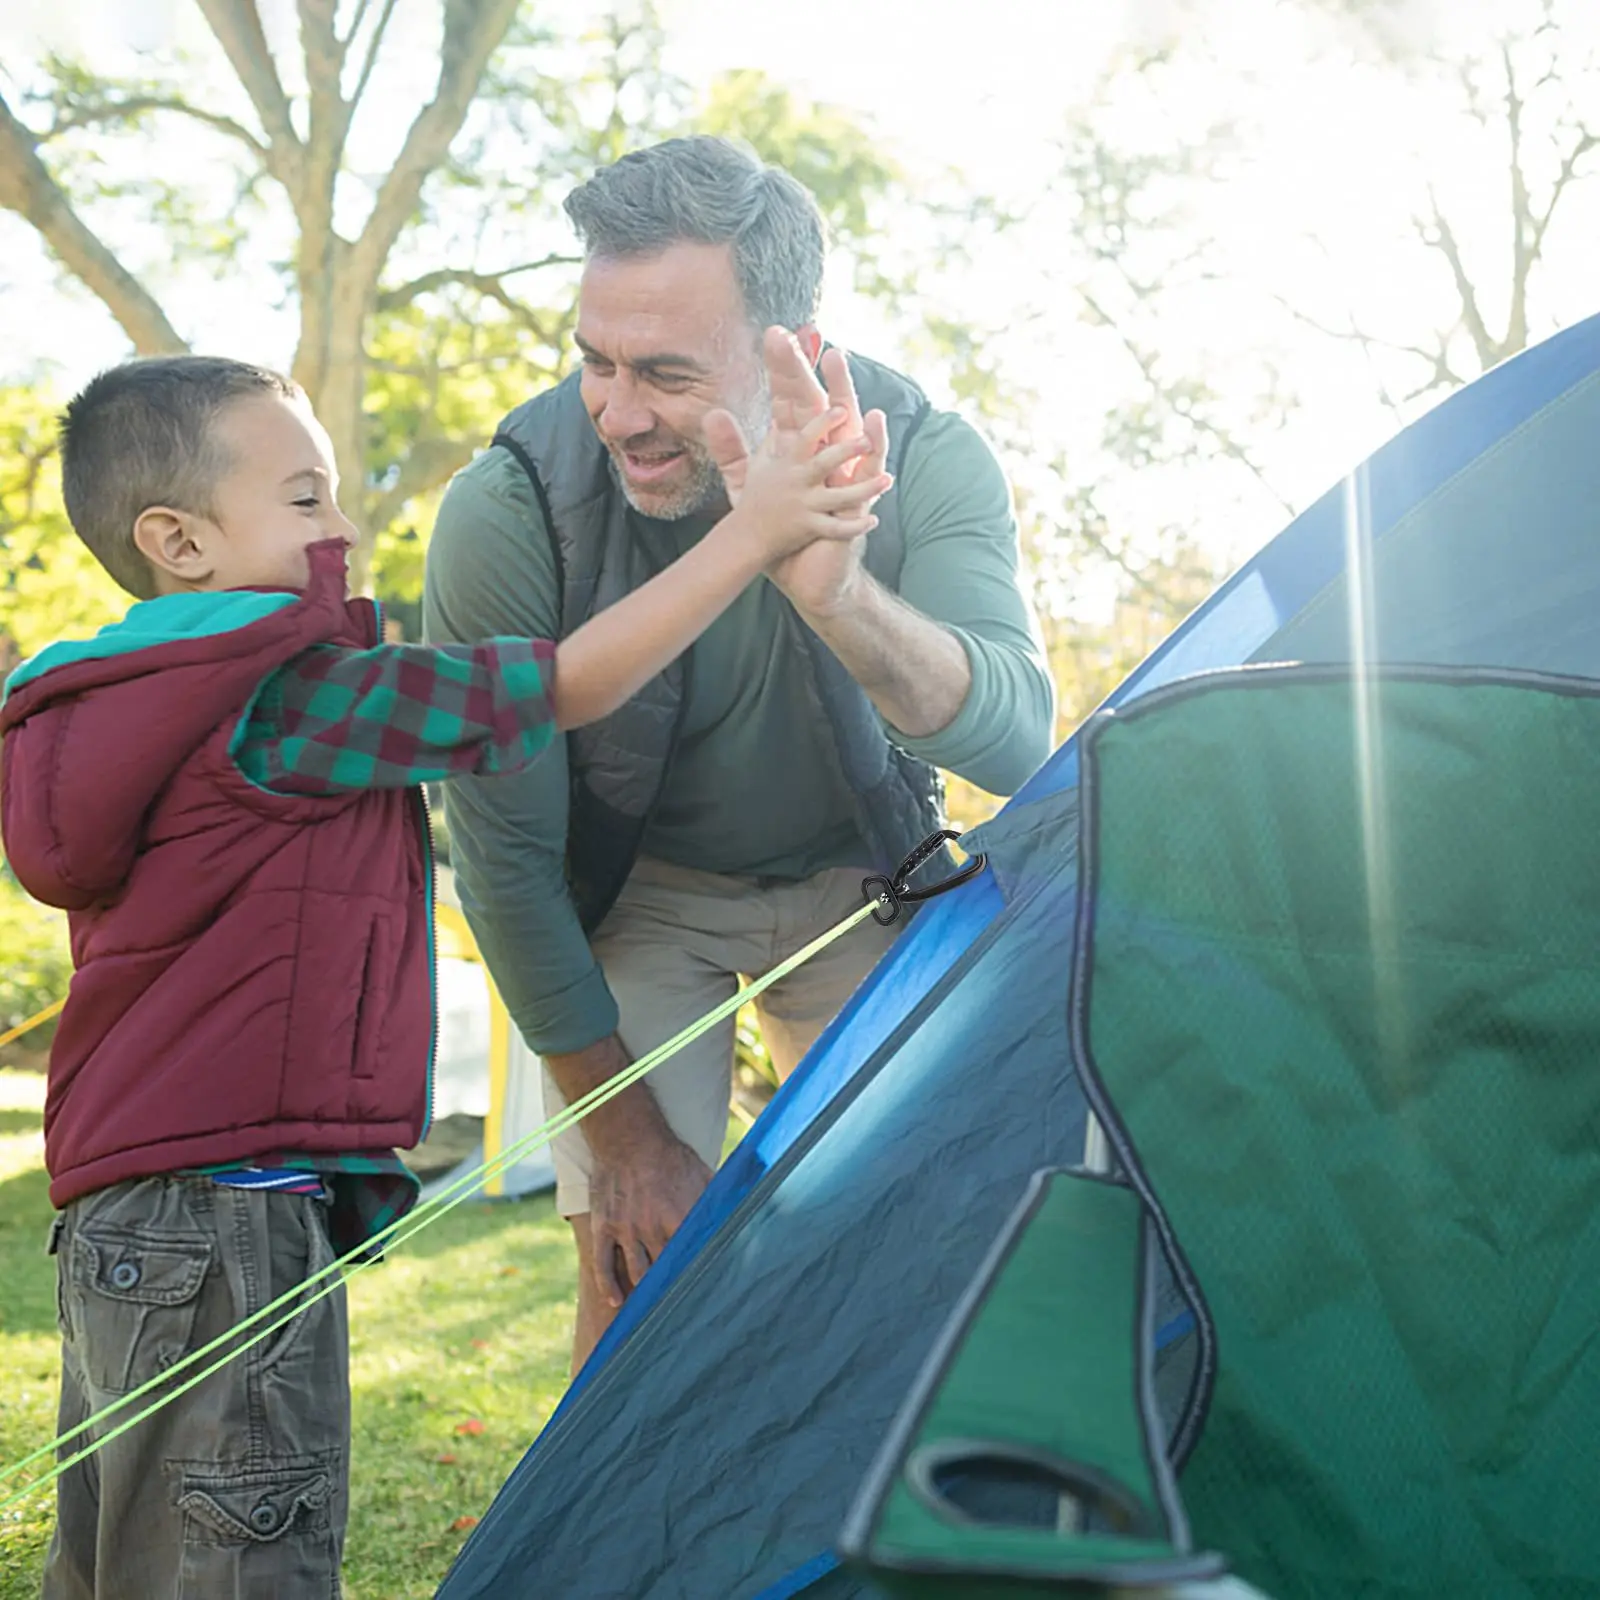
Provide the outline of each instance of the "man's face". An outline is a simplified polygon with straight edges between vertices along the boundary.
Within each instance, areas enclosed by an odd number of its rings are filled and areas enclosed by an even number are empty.
[[[250,587],[304,589],[309,577],[306,547],[323,540],[340,539],[353,546],[357,532],[334,500],[338,481],[328,437],[304,401],[265,396],[234,401],[213,424],[216,441],[226,452],[231,465],[215,485],[212,497],[216,528],[222,537],[212,542],[216,573],[208,588]]]
[[[723,494],[723,482],[703,443],[702,424],[706,411],[723,406],[740,422],[751,449],[764,437],[770,416],[765,370],[760,359],[760,333],[749,322],[728,246],[682,241],[649,258],[590,258],[581,279],[576,340],[584,360],[581,389],[586,409],[617,467],[626,498],[641,513],[664,521],[686,517],[716,504]]]

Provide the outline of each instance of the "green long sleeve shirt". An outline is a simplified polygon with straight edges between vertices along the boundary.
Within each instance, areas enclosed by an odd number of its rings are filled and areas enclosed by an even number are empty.
[[[787,601],[764,579],[749,587],[694,645],[682,738],[643,848],[649,855],[702,870],[796,881],[830,867],[865,864],[850,794],[844,793],[791,652],[783,648],[776,617]],[[964,647],[971,666],[972,687],[958,716],[938,733],[916,739],[888,730],[901,747],[996,794],[1011,794],[1048,753],[1053,721],[1053,689],[1039,633],[1019,574],[1017,532],[1008,485],[987,443],[959,416],[933,412],[912,439],[898,476],[904,555],[899,594],[911,607],[945,625]],[[539,1054],[580,1050],[616,1029],[617,1009],[573,910],[564,882],[568,781],[566,750],[559,740],[532,766],[504,777],[459,779],[447,786],[445,801],[458,893],[494,981],[526,1041]],[[519,464],[503,449],[490,449],[456,476],[443,498],[428,554],[423,625],[431,643],[468,643],[492,636],[555,637],[559,630],[560,587],[537,500]],[[684,550],[709,528],[710,518],[662,525]]]

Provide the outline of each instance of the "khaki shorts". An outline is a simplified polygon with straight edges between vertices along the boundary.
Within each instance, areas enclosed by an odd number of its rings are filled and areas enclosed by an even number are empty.
[[[737,992],[739,977],[758,978],[864,904],[861,883],[871,868],[833,869],[796,883],[759,888],[750,881],[641,858],[592,944],[620,1011],[619,1036],[634,1060],[666,1041]],[[900,932],[902,922],[885,927],[868,918],[755,1000],[764,1040],[780,1080],[786,1078]],[[736,1024],[732,1015],[652,1071],[646,1081],[674,1133],[714,1169],[721,1159],[728,1123]],[[558,1211],[568,1217],[589,1212],[589,1150],[581,1125],[557,1136],[551,1147]],[[554,1116],[566,1104],[548,1071],[541,1071],[545,1116]]]

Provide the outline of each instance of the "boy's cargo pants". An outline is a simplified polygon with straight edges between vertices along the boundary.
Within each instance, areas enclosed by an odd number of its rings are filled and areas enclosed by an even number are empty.
[[[57,1527],[47,1556],[43,1600],[142,1600],[152,1596],[240,1600],[337,1597],[348,1501],[349,1411],[347,1310],[342,1286],[216,1373],[61,1476],[57,1486]],[[64,1355],[59,1425],[63,1433],[224,1332],[333,1260],[322,1201],[315,1197],[231,1188],[200,1177],[162,1177],[119,1184],[67,1205],[52,1230]],[[161,1394],[160,1388],[106,1421],[106,1433]],[[181,1384],[217,1359],[220,1351],[178,1375]],[[63,1459],[86,1445],[82,1436],[62,1448]]]

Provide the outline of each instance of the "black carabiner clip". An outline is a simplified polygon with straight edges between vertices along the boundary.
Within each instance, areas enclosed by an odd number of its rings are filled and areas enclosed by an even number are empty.
[[[886,927],[897,920],[904,906],[921,903],[962,885],[983,871],[987,864],[986,854],[976,855],[947,879],[921,889],[911,889],[909,878],[939,851],[946,841],[957,841],[961,836],[959,831],[941,830],[929,835],[900,865],[892,878],[873,874],[862,881],[862,889],[875,921]]]

